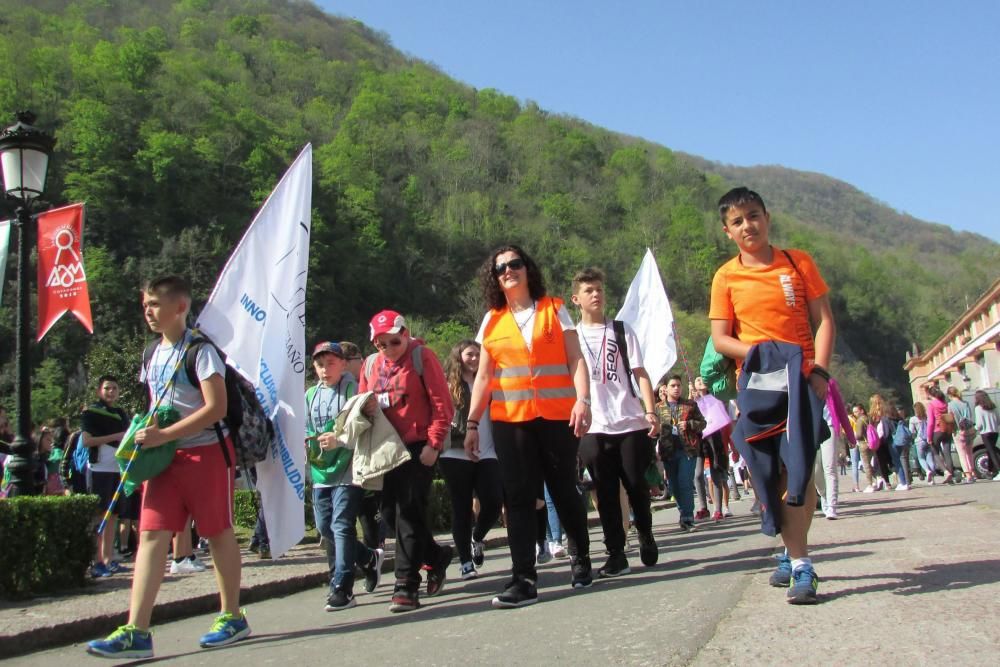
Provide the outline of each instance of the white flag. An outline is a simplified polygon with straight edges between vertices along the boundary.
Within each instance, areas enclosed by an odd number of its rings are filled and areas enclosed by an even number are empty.
[[[667,373],[677,360],[677,349],[673,329],[673,316],[664,286],[654,256],[648,248],[636,275],[629,288],[623,305],[616,318],[628,323],[635,332],[642,351],[643,364],[654,386]]]
[[[2,300],[2,296],[4,285],[6,281],[6,266],[9,249],[9,241],[11,225],[11,221],[8,220],[4,221],[0,221],[0,300]]]
[[[228,363],[239,370],[255,386],[263,408],[274,422],[276,437],[270,458],[257,464],[258,482],[272,555],[278,557],[300,541],[304,534],[305,452],[304,377],[307,360],[305,353],[305,302],[311,214],[312,157],[311,145],[306,145],[261,208],[225,266],[196,325],[226,353]]]

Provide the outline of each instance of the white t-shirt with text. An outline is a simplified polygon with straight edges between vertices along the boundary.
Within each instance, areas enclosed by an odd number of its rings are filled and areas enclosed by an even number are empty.
[[[629,387],[630,380],[625,370],[620,349],[617,343],[612,321],[608,320],[603,324],[592,325],[578,324],[576,328],[590,379],[592,425],[588,432],[614,435],[649,429],[644,416],[644,408],[638,394],[634,396]],[[624,328],[629,364],[633,370],[643,367],[641,349],[633,329],[626,322]]]

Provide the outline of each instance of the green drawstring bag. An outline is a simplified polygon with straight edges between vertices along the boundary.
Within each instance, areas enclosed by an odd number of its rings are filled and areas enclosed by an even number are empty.
[[[156,415],[160,427],[167,427],[180,420],[180,413],[172,406],[160,406],[154,413],[134,416],[131,424],[115,453],[116,460],[124,478],[123,489],[126,496],[130,496],[145,481],[157,476],[170,465],[176,451],[177,441],[171,441],[149,449],[138,447],[135,441],[135,433],[153,423],[152,414]],[[129,467],[129,463],[134,454],[135,458]]]
[[[736,398],[737,392],[736,366],[734,361],[716,351],[711,337],[709,337],[705,348],[699,371],[711,394],[720,400],[727,401]]]

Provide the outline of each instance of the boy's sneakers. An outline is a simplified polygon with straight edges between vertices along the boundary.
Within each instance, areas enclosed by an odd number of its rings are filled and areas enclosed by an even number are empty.
[[[427,574],[427,596],[432,597],[437,595],[443,590],[447,574],[447,568],[450,564],[453,558],[453,549],[450,545],[442,547],[438,562]]]
[[[536,563],[539,565],[543,565],[551,561],[553,557],[549,547],[549,543],[545,541],[537,543],[536,550]]]
[[[571,585],[574,589],[589,588],[593,583],[592,568],[590,556],[577,556],[571,558],[571,566],[572,576]]]
[[[534,581],[524,578],[514,578],[506,587],[502,593],[493,598],[491,603],[493,608],[500,609],[516,608],[530,605],[537,602],[537,589]]]
[[[475,565],[473,561],[469,561],[461,564],[460,572],[462,580],[470,580],[475,579],[479,576]]]
[[[641,561],[645,566],[650,567],[656,564],[658,560],[658,547],[652,532],[644,532],[640,531],[638,536],[639,538],[639,548]]]
[[[709,518],[710,514],[707,509],[699,509],[694,516],[695,520],[700,520]]]
[[[92,578],[105,578],[109,577],[113,574],[108,567],[102,562],[97,562],[91,567],[90,573]]]
[[[245,616],[245,610],[240,610],[239,616],[227,612],[217,616],[211,630],[200,638],[199,643],[202,648],[214,648],[229,645],[245,638],[250,635],[251,631]]]
[[[367,593],[372,593],[377,587],[380,582],[382,566],[384,561],[385,555],[384,549],[374,549],[370,562],[363,569],[365,577],[365,581],[364,588]]]
[[[624,552],[612,552],[606,563],[598,571],[599,577],[604,578],[610,578],[630,574],[631,570]]]
[[[269,546],[269,544],[260,544],[258,551],[258,560],[271,560],[272,558]]]
[[[679,528],[684,532],[693,532],[697,530],[697,527],[693,520],[689,518],[682,518],[679,522]]]
[[[788,587],[792,578],[792,569],[791,560],[787,553],[783,553],[775,556],[778,562],[776,570],[770,575],[769,584],[774,587]]]
[[[472,540],[472,562],[476,567],[480,567],[484,564],[485,558],[484,550],[486,545],[484,541],[478,541]]]
[[[191,556],[180,561],[172,560],[170,567],[170,575],[195,573],[204,572],[207,567],[194,556]]]
[[[397,583],[392,596],[389,611],[395,613],[417,610],[420,607],[418,590],[411,590],[404,584]]]
[[[817,588],[819,579],[811,565],[803,565],[795,569],[791,576],[791,584],[787,593],[787,601],[791,604],[814,604],[818,602]]]
[[[119,627],[105,639],[89,641],[87,645],[87,652],[92,655],[118,659],[143,659],[153,657],[153,648],[151,632],[140,630],[133,625],[125,625]]]
[[[353,593],[342,588],[338,587],[328,596],[327,602],[324,610],[328,612],[343,610],[356,606],[357,602]]]

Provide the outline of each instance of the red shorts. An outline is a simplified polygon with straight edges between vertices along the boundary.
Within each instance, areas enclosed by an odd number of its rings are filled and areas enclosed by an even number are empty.
[[[233,526],[234,485],[235,467],[227,467],[221,446],[216,442],[209,445],[177,450],[172,462],[162,473],[144,483],[140,521],[140,531],[168,531],[176,533],[182,531],[189,516],[194,520],[200,536],[210,538]],[[226,444],[231,462],[235,460],[231,439],[226,438]]]

